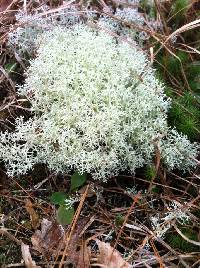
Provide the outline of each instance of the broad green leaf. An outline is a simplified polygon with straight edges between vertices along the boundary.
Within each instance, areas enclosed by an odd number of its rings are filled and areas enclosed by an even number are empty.
[[[58,223],[62,225],[71,224],[73,217],[75,212],[73,207],[71,208],[66,208],[66,206],[65,205],[61,205],[58,210],[57,213],[57,219]]]
[[[86,174],[80,174],[77,172],[75,172],[71,177],[71,185],[70,190],[72,191],[76,190],[76,189],[84,184],[87,178]]]
[[[9,73],[13,72],[16,68],[17,67],[17,63],[9,63],[5,65],[5,70]]]
[[[62,205],[66,202],[65,201],[69,196],[69,195],[63,192],[54,192],[51,197],[50,200],[53,204]]]

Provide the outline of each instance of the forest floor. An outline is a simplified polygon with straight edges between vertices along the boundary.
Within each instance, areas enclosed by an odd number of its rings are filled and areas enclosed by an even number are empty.
[[[190,173],[184,174],[178,171],[169,172],[161,165],[159,154],[155,158],[155,165],[138,170],[134,176],[127,173],[109,179],[107,183],[95,181],[90,177],[80,182],[75,191],[70,191],[73,184],[73,174],[56,174],[43,165],[38,165],[30,172],[24,176],[13,178],[7,176],[2,162],[0,170],[0,265],[5,268],[12,267],[75,267],[79,268],[96,267],[116,268],[129,267],[177,267],[200,268],[200,185],[199,166]],[[172,96],[174,112],[169,115],[170,125],[175,126],[189,136],[191,140],[199,142],[199,127],[200,117],[199,113],[200,81],[200,41],[199,26],[200,6],[199,1],[182,1],[154,1],[155,9],[155,17],[164,25],[162,31],[147,33],[151,36],[145,43],[145,47],[154,66],[159,69],[161,78],[168,86],[168,95]],[[17,116],[28,114],[18,101],[16,86],[20,80],[24,81],[24,65],[20,58],[9,50],[6,45],[11,26],[16,24],[15,14],[26,5],[28,11],[32,12],[37,5],[47,4],[51,10],[64,8],[64,1],[38,1],[2,0],[0,4],[0,43],[1,47],[0,62],[0,126],[2,131],[7,129]],[[78,197],[71,215],[59,215],[63,199],[70,194],[72,198]],[[90,1],[90,5],[97,9],[99,13],[104,12],[106,8],[120,6],[123,2],[99,0],[101,1]],[[140,9],[147,17],[151,11],[147,1],[140,1]],[[70,1],[70,4],[75,4],[81,9],[89,1]],[[195,95],[197,102],[187,105],[188,94]],[[186,115],[182,118],[174,114],[181,105],[185,107],[179,113]],[[176,44],[168,43],[169,36],[177,38]],[[62,218],[66,216],[72,218],[69,224]],[[57,221],[58,215],[62,223]],[[190,111],[195,111],[194,116]]]

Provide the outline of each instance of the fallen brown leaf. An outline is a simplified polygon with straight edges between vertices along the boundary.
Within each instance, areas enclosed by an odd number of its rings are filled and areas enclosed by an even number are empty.
[[[34,249],[41,253],[48,259],[57,250],[62,247],[65,233],[64,228],[56,222],[52,222],[46,219],[43,219],[41,223],[41,231],[37,229],[31,239]]]
[[[89,268],[90,266],[90,257],[89,250],[84,242],[82,246],[81,246],[80,250],[76,252],[76,268]]]
[[[34,229],[37,229],[39,225],[39,217],[34,208],[33,209],[33,205],[32,203],[28,198],[25,204],[25,207],[30,216],[31,224]]]
[[[104,265],[102,266],[105,268],[130,268],[131,266],[130,264],[125,261],[117,250],[110,246],[110,244],[108,243],[103,242],[97,239],[95,239],[96,242],[99,248],[98,264]]]
[[[41,253],[45,258],[50,259],[53,255],[55,258],[63,253],[62,249],[64,248],[66,236],[65,235],[65,229],[60,225],[56,222],[52,222],[44,218],[41,223],[41,230],[36,230],[34,234],[31,239],[34,249]],[[87,218],[79,220],[71,238],[68,246],[66,258],[66,262],[74,264],[76,268],[90,268],[90,256],[88,248],[84,241],[81,241],[81,237],[89,225],[90,220]]]
[[[75,228],[69,243],[67,251],[67,259],[69,259],[71,263],[73,263],[76,268],[88,268],[90,267],[90,263],[89,252],[87,246],[82,240],[81,242],[81,237],[90,224],[92,223],[89,218],[83,218],[78,221]],[[79,247],[80,245],[80,250],[78,249]]]
[[[37,266],[35,262],[36,261],[33,261],[30,253],[29,246],[23,243],[21,243],[21,249],[22,255],[25,265],[26,268],[40,268],[40,266]]]

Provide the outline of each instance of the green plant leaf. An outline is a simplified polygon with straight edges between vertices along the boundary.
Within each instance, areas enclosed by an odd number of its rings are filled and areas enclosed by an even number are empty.
[[[15,62],[13,63],[7,63],[5,66],[5,71],[6,69],[7,73],[11,73],[11,72],[15,71],[16,67],[17,67],[17,63]]]
[[[58,205],[62,205],[66,202],[65,201],[69,196],[69,195],[63,192],[54,192],[50,198],[50,201],[54,204]]]
[[[86,174],[80,174],[77,172],[75,172],[71,177],[71,184],[70,191],[72,191],[76,190],[76,189],[84,184],[87,178]]]
[[[57,213],[57,219],[58,223],[62,225],[71,224],[75,212],[73,207],[71,208],[66,208],[66,206],[65,205],[61,205],[58,210]]]

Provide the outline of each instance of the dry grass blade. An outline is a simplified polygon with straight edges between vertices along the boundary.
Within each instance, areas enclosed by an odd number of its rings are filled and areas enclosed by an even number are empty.
[[[10,6],[14,3],[12,2],[16,2],[17,1],[8,0],[2,0],[0,3],[0,13],[5,11],[10,8]]]
[[[15,93],[15,85],[12,80],[11,80],[9,76],[5,70],[1,65],[0,67],[0,71],[3,75],[9,82],[11,86],[13,93]],[[1,81],[2,80],[4,79],[0,77]]]
[[[200,26],[200,19],[198,19],[196,20],[184,25],[178,29],[168,36],[166,40],[165,39],[165,43],[167,42],[174,37],[179,34],[192,29],[196,28]]]
[[[187,48],[188,49],[190,50],[181,50],[183,51],[187,51],[185,52],[190,53],[199,54],[200,56],[200,51],[199,50],[188,45],[184,44],[181,43],[180,45]]]
[[[73,3],[76,1],[74,0],[70,0],[72,1],[69,1],[56,8],[53,8],[47,11],[40,14],[39,16],[44,16],[58,12],[63,10],[67,8]]]
[[[11,241],[13,241],[19,245],[21,245],[22,241],[17,239],[17,238],[10,233],[8,232],[6,228],[2,227],[0,230],[0,234],[7,236]]]
[[[200,26],[200,19],[198,19],[196,20],[184,25],[176,30],[168,36],[164,42],[161,42],[159,39],[154,36],[154,38],[155,38],[159,41],[160,41],[161,45],[161,46],[154,54],[154,56],[158,54],[158,52],[163,48],[161,47],[165,47],[166,49],[166,44],[167,42],[175,37],[180,34],[186,31],[196,28]],[[176,54],[175,56],[177,57]]]

